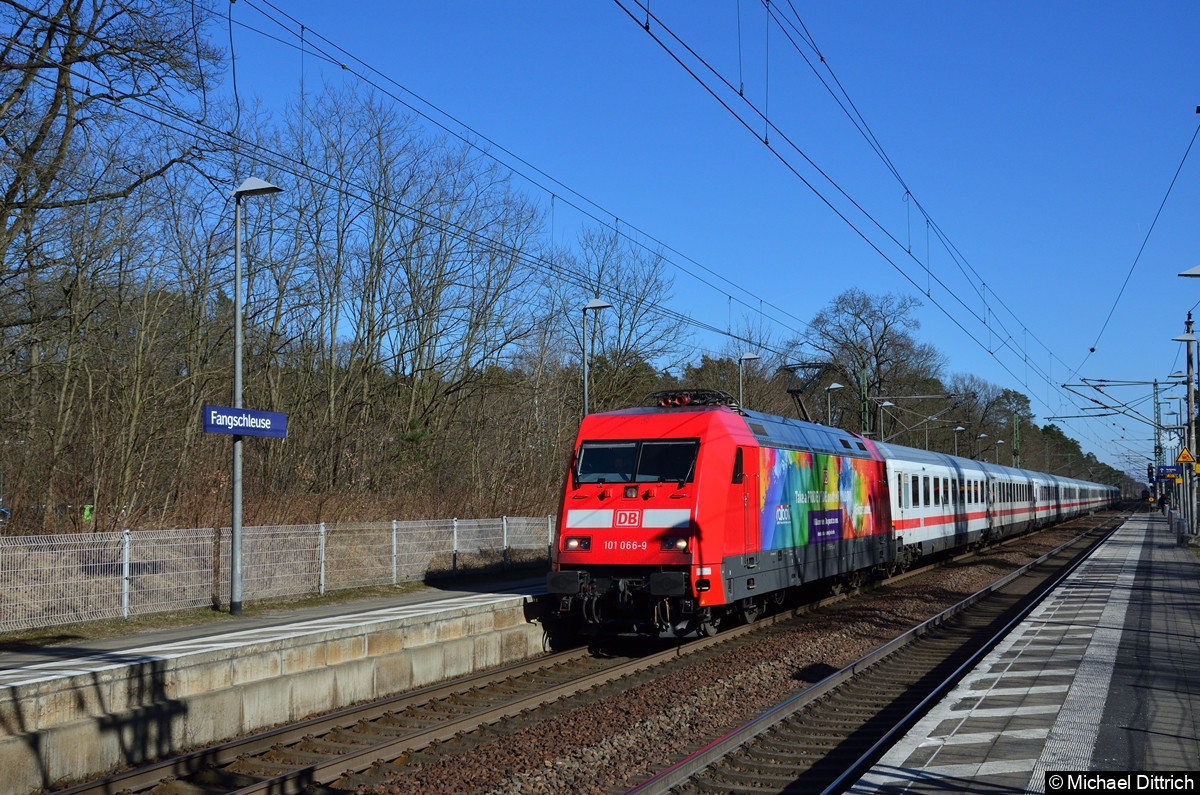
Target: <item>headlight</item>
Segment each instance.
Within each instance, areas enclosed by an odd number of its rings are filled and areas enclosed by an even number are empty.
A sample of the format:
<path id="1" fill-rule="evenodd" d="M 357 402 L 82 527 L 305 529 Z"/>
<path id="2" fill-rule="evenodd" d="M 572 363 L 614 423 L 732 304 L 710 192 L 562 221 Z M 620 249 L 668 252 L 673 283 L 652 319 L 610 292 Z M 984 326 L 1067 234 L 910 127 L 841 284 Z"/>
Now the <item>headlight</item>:
<path id="1" fill-rule="evenodd" d="M 689 545 L 689 539 L 685 537 L 664 538 L 660 546 L 663 551 L 668 551 L 687 552 Z"/>
<path id="2" fill-rule="evenodd" d="M 564 550 L 571 551 L 590 551 L 590 537 L 568 537 L 564 539 Z"/>

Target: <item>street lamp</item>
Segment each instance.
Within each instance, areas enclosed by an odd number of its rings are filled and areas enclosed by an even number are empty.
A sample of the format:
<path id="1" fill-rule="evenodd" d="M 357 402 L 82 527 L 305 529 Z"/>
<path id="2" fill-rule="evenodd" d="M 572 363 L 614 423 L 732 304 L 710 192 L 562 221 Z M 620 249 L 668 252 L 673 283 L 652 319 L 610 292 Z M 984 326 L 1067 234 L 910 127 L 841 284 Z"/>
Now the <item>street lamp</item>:
<path id="1" fill-rule="evenodd" d="M 738 401 L 739 407 L 744 407 L 743 394 L 743 375 L 744 363 L 748 361 L 755 361 L 762 358 L 757 354 L 750 352 L 746 352 L 739 357 L 739 390 Z"/>
<path id="2" fill-rule="evenodd" d="M 582 340 L 583 382 L 583 413 L 585 417 L 589 412 L 588 390 L 589 374 L 589 360 L 590 356 L 587 343 L 587 313 L 590 309 L 595 313 L 599 313 L 602 309 L 612 308 L 613 305 L 598 298 L 589 301 L 583 308 Z"/>
<path id="3" fill-rule="evenodd" d="M 998 439 L 995 444 L 995 463 L 998 464 L 1000 445 L 1004 444 L 1004 439 Z"/>
<path id="4" fill-rule="evenodd" d="M 984 433 L 979 433 L 976 438 L 976 459 L 980 455 L 982 451 L 981 447 L 980 440 L 988 438 L 988 434 Z"/>
<path id="5" fill-rule="evenodd" d="M 242 409 L 242 358 L 243 348 L 241 240 L 242 231 L 241 204 L 243 197 L 266 195 L 281 192 L 282 188 L 255 177 L 249 177 L 231 195 L 235 198 L 235 263 L 234 286 L 234 323 L 235 331 L 233 408 Z M 242 436 L 236 433 L 233 437 L 233 452 L 231 542 L 231 565 L 230 570 L 231 584 L 230 615 L 241 615 L 242 608 Z"/>
<path id="6" fill-rule="evenodd" d="M 958 454 L 958 442 L 957 440 L 959 432 L 966 430 L 963 426 L 959 425 L 953 429 L 954 433 L 954 454 L 957 458 Z"/>
<path id="7" fill-rule="evenodd" d="M 827 410 L 826 421 L 828 425 L 832 426 L 831 405 L 831 393 L 832 391 L 844 388 L 844 386 L 838 382 L 834 382 L 825 388 L 827 399 Z"/>

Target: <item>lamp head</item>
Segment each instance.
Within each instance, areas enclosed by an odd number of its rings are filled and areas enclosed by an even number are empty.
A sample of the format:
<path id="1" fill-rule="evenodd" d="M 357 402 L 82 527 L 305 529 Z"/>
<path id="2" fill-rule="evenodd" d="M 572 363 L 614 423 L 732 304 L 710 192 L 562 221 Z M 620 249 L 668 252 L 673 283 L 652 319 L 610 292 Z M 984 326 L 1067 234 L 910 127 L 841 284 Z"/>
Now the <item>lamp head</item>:
<path id="1" fill-rule="evenodd" d="M 235 198 L 239 199 L 243 196 L 253 196 L 271 194 L 281 192 L 283 189 L 256 177 L 248 177 L 232 194 Z"/>

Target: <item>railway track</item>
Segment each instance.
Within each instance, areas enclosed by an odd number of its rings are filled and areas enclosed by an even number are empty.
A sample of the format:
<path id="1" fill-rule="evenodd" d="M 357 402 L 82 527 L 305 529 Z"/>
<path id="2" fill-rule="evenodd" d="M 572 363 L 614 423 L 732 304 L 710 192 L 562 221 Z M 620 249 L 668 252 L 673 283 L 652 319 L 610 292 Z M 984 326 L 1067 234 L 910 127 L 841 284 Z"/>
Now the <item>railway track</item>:
<path id="1" fill-rule="evenodd" d="M 59 795 L 99 795 L 116 792 L 161 795 L 201 795 L 205 793 L 291 793 L 346 790 L 383 783 L 396 766 L 378 760 L 407 758 L 412 750 L 460 742 L 472 732 L 503 720 L 544 720 L 550 705 L 609 686 L 623 689 L 663 674 L 663 667 L 747 641 L 752 632 L 793 615 L 774 615 L 752 626 L 738 627 L 717 636 L 670 647 L 649 655 L 593 654 L 584 649 L 567 650 L 481 674 L 344 710 L 271 731 L 261 733 L 59 791 Z M 847 597 L 837 597 L 794 611 L 798 614 Z"/>
<path id="2" fill-rule="evenodd" d="M 1105 518 L 1073 541 L 899 637 L 814 686 L 787 699 L 631 790 L 639 795 L 674 793 L 807 792 L 833 795 L 852 785 L 927 709 L 1016 625 L 1052 587 L 1063 580 L 1080 560 L 1124 521 L 1125 515 Z"/>
<path id="3" fill-rule="evenodd" d="M 649 680 L 670 676 L 673 670 L 696 663 L 709 655 L 726 654 L 743 644 L 755 643 L 754 634 L 763 628 L 847 599 L 840 596 L 764 618 L 752 625 L 733 628 L 716 636 L 634 657 L 616 653 L 598 656 L 576 649 L 339 712 L 125 772 L 63 791 L 67 794 L 124 792 L 162 795 L 216 793 L 260 793 L 339 792 L 382 784 L 392 774 L 412 762 L 424 764 L 459 753 L 487 740 L 492 726 L 505 722 L 513 726 L 542 721 L 583 702 L 600 700 Z M 923 574 L 919 571 L 887 581 L 892 584 Z M 868 704 L 879 705 L 878 695 L 868 695 Z M 729 791 L 729 785 L 721 783 L 718 791 Z"/>

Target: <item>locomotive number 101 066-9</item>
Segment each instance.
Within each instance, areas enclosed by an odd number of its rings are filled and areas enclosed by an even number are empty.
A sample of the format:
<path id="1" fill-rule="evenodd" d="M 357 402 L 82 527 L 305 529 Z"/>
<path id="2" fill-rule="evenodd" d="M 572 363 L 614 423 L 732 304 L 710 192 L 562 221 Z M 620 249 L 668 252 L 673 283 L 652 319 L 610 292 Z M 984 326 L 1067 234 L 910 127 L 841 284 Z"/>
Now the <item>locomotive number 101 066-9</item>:
<path id="1" fill-rule="evenodd" d="M 643 551 L 648 549 L 648 542 L 644 540 L 620 540 L 612 539 L 603 541 L 603 549 L 608 550 L 637 551 Z"/>

